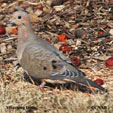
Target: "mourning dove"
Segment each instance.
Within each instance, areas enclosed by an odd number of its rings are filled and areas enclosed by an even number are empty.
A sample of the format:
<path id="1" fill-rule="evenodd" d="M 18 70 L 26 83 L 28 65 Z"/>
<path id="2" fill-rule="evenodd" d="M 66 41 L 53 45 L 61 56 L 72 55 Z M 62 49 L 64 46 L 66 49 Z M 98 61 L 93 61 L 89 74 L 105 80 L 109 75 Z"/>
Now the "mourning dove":
<path id="1" fill-rule="evenodd" d="M 37 36 L 36 36 L 31 27 L 30 20 L 30 19 L 27 13 L 23 11 L 17 11 L 12 15 L 12 19 L 10 19 L 9 23 L 15 23 L 18 27 L 18 36 L 17 53 L 17 57 L 20 64 L 27 74 L 37 80 L 41 80 L 44 82 L 50 83 L 55 84 L 53 83 L 58 83 L 62 84 L 63 83 L 67 83 L 71 82 L 72 83 L 79 84 L 92 87 L 97 88 L 100 90 L 105 91 L 105 88 L 104 88 L 92 81 L 85 77 L 85 74 L 81 71 L 76 68 L 71 62 L 71 61 L 62 54 L 52 45 L 46 41 L 41 38 Z"/>

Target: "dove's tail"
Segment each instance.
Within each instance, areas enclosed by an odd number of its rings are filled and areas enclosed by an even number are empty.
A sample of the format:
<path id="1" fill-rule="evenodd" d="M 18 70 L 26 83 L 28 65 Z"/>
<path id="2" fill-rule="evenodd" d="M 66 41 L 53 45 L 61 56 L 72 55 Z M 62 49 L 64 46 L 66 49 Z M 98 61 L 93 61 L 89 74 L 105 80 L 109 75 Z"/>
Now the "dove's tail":
<path id="1" fill-rule="evenodd" d="M 84 72 L 83 72 L 79 70 L 77 70 L 80 76 L 79 77 L 75 77 L 75 79 L 73 79 L 75 82 L 79 84 L 84 86 L 84 85 L 88 87 L 89 86 L 90 88 L 90 86 L 98 89 L 102 91 L 107 92 L 107 89 L 106 89 L 99 85 L 95 82 L 94 82 L 91 80 L 85 77 L 85 76 Z"/>
<path id="2" fill-rule="evenodd" d="M 102 87 L 96 83 L 90 80 L 90 79 L 84 78 L 86 79 L 82 82 L 84 83 L 80 82 L 83 84 L 87 86 L 90 86 L 98 89 L 102 91 L 107 92 L 107 89 L 106 89 Z"/>

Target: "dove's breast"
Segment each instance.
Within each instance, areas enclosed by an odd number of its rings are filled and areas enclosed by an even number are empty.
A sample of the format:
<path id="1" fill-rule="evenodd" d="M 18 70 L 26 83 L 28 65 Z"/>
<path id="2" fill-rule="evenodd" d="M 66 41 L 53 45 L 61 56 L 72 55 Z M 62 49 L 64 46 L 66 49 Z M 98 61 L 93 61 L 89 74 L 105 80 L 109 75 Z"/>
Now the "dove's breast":
<path id="1" fill-rule="evenodd" d="M 16 54 L 17 54 L 18 61 L 20 64 L 20 62 L 22 58 L 23 53 L 27 45 L 28 44 L 20 44 L 22 45 L 18 45 L 17 48 Z"/>

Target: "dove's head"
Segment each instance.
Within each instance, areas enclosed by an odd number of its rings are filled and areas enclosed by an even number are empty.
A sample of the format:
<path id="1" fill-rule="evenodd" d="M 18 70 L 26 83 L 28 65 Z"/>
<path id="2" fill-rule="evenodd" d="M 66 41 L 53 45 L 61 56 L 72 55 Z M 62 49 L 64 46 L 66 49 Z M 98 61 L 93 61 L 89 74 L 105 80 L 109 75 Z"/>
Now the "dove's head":
<path id="1" fill-rule="evenodd" d="M 28 14 L 26 12 L 22 11 L 16 11 L 12 16 L 12 18 L 8 21 L 8 25 L 10 23 L 14 23 L 19 26 L 21 25 L 25 25 L 30 24 L 30 20 Z"/>

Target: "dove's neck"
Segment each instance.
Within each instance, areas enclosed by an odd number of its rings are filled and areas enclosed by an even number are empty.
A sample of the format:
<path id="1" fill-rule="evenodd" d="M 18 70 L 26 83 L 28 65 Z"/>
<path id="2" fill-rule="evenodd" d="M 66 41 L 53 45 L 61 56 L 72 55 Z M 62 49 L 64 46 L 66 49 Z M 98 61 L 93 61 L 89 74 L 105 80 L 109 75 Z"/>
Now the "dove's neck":
<path id="1" fill-rule="evenodd" d="M 20 25 L 18 28 L 18 41 L 21 42 L 26 42 L 24 41 L 29 40 L 29 38 L 32 38 L 31 34 L 33 34 L 33 31 L 30 24 L 26 24 L 28 25 Z"/>
<path id="2" fill-rule="evenodd" d="M 18 38 L 17 51 L 17 55 L 19 63 L 22 57 L 22 55 L 27 44 L 31 43 L 34 38 L 34 34 L 32 29 L 30 25 L 31 24 L 27 24 L 27 26 L 23 25 L 19 26 L 18 29 Z M 33 39 L 32 40 L 32 38 L 33 38 Z"/>

